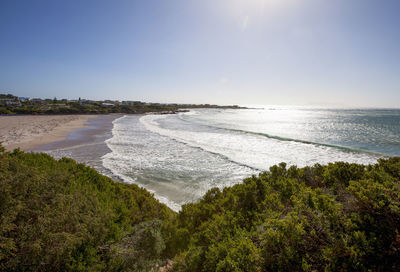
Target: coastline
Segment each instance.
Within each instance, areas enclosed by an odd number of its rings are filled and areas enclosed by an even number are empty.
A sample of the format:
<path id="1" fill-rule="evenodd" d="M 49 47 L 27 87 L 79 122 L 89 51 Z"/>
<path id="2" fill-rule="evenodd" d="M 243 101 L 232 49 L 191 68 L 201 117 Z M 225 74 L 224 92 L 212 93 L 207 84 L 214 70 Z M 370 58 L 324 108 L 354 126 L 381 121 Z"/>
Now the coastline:
<path id="1" fill-rule="evenodd" d="M 19 148 L 24 151 L 32 151 L 41 146 L 66 139 L 69 133 L 85 127 L 88 121 L 93 118 L 98 117 L 98 115 L 25 115 L 21 116 L 0 116 L 0 140 L 3 146 L 6 150 L 11 151 L 16 148 Z"/>
<path id="2" fill-rule="evenodd" d="M 44 144 L 39 146 L 32 150 L 35 152 L 44 152 L 52 156 L 57 159 L 64 157 L 72 158 L 78 162 L 83 163 L 94 168 L 101 173 L 109 176 L 113 175 L 103 165 L 102 157 L 110 152 L 106 141 L 113 136 L 112 132 L 114 125 L 113 121 L 125 115 L 117 114 L 110 114 L 106 115 L 95 115 L 94 118 L 91 118 L 86 122 L 84 127 L 81 127 L 69 133 L 64 139 Z"/>

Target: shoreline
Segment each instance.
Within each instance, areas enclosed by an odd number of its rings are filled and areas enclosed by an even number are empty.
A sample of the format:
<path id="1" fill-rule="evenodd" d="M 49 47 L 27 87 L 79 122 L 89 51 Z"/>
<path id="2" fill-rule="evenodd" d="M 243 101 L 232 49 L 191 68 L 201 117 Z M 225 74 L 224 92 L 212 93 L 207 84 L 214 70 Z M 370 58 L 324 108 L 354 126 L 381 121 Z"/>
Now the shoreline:
<path id="1" fill-rule="evenodd" d="M 108 115 L 98 115 L 94 118 L 89 119 L 85 124 L 85 126 L 68 133 L 67 137 L 61 140 L 41 145 L 34 149 L 33 152 L 43 152 L 48 154 L 57 159 L 64 157 L 71 158 L 80 163 L 84 163 L 89 166 L 94 168 L 101 173 L 109 176 L 112 174 L 103 165 L 102 157 L 111 151 L 108 146 L 106 141 L 114 136 L 112 132 L 114 125 L 113 121 L 123 116 L 118 114 L 110 114 Z"/>
<path id="2" fill-rule="evenodd" d="M 79 129 L 84 128 L 89 120 L 101 116 L 99 115 L 19 115 L 13 116 L 0 116 L 0 142 L 7 151 L 11 151 L 16 148 L 19 148 L 24 151 L 32 151 L 44 145 L 59 141 L 65 140 L 69 134 Z"/>

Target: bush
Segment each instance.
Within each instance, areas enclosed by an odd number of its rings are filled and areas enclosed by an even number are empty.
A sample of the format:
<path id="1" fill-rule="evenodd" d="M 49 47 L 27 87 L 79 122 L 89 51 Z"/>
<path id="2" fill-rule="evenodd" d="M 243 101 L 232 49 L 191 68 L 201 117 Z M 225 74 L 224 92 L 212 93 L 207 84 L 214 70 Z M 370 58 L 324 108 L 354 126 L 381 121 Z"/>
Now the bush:
<path id="1" fill-rule="evenodd" d="M 154 271 L 169 258 L 174 258 L 172 271 L 350 271 L 400 271 L 400 158 L 380 159 L 377 164 L 367 166 L 342 162 L 299 168 L 292 166 L 287 169 L 284 163 L 271 167 L 269 171 L 245 179 L 243 183 L 222 190 L 215 188 L 210 190 L 198 202 L 184 205 L 178 215 L 158 202 L 151 194 L 135 185 L 119 183 L 99 174 L 93 169 L 66 158 L 56 160 L 45 154 L 24 153 L 18 150 L 6 153 L 0 145 L 0 271 Z"/>
<path id="2" fill-rule="evenodd" d="M 103 270 L 108 271 L 120 268 L 115 265 L 118 255 L 112 254 L 109 249 L 119 249 L 132 236 L 141 243 L 131 245 L 131 250 L 157 258 L 161 253 L 164 243 L 160 231 L 162 222 L 167 220 L 172 214 L 171 210 L 153 198 L 151 194 L 135 185 L 118 183 L 98 173 L 93 169 L 66 158 L 57 161 L 45 154 L 24 153 L 16 149 L 13 153 L 0 152 L 0 271 L 72 270 L 76 271 L 87 270 Z M 136 259 L 130 264 L 133 268 L 135 260 L 140 263 L 142 259 Z M 143 230 L 144 226 L 150 226 L 154 228 Z"/>
<path id="3" fill-rule="evenodd" d="M 175 219 L 175 232 L 190 233 L 191 239 L 176 252 L 174 271 L 362 271 L 400 271 L 400 158 L 381 159 L 376 165 L 367 166 L 342 162 L 332 163 L 326 166 L 317 165 L 299 169 L 293 166 L 287 169 L 284 163 L 271 167 L 270 171 L 248 178 L 243 183 L 223 190 L 212 189 L 198 203 L 185 205 L 182 210 Z"/>

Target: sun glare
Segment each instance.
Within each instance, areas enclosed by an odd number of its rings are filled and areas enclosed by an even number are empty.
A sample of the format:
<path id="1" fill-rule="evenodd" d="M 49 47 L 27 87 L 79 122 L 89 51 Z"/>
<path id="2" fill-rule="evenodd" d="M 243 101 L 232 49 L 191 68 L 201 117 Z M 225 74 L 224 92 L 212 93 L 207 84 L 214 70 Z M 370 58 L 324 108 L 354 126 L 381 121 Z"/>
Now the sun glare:
<path id="1" fill-rule="evenodd" d="M 235 19 L 238 23 L 239 27 L 244 31 L 260 18 L 267 16 L 270 17 L 271 14 L 275 14 L 280 11 L 295 0 L 230 0 L 225 1 L 225 7 L 228 11 Z"/>
<path id="2" fill-rule="evenodd" d="M 265 16 L 271 13 L 275 13 L 288 6 L 294 0 L 234 0 L 230 1 L 227 1 L 226 4 L 232 15 L 237 18 L 242 29 L 246 29 L 254 17 L 258 17 Z"/>
<path id="3" fill-rule="evenodd" d="M 271 9 L 280 7 L 285 5 L 290 1 L 288 0 L 234 0 L 233 2 L 235 7 L 243 11 L 252 12 L 262 12 L 266 9 Z"/>

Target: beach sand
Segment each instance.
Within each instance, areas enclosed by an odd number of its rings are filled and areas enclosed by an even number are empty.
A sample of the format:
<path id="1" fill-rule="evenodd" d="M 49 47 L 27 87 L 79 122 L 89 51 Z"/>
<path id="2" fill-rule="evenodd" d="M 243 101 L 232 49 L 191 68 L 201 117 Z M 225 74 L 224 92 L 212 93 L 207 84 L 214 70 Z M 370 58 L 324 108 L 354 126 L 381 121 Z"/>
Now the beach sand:
<path id="1" fill-rule="evenodd" d="M 22 150 L 26 151 L 30 151 L 40 146 L 65 139 L 69 133 L 85 126 L 89 119 L 99 116 L 97 115 L 25 115 L 23 116 L 0 116 L 0 141 L 7 151 L 18 147 Z"/>

